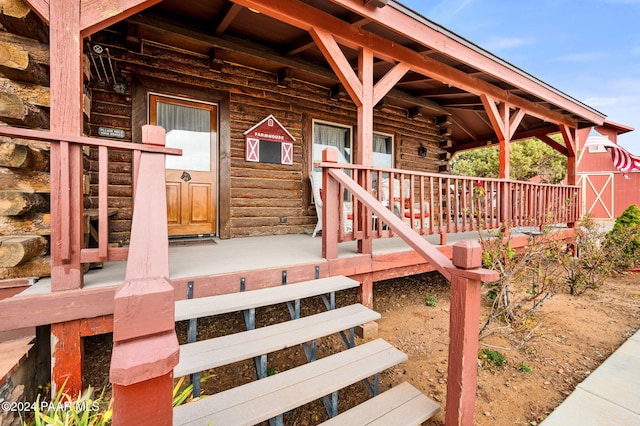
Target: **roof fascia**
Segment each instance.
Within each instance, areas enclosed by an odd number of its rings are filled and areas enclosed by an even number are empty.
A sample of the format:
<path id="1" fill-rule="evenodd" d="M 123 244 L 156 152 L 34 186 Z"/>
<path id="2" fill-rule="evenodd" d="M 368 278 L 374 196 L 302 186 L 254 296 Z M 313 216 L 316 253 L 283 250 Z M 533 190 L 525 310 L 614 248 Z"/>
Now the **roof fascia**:
<path id="1" fill-rule="evenodd" d="M 605 120 L 603 127 L 613 129 L 618 134 L 622 134 L 630 132 L 635 130 L 635 128 L 625 125 L 608 120 Z"/>

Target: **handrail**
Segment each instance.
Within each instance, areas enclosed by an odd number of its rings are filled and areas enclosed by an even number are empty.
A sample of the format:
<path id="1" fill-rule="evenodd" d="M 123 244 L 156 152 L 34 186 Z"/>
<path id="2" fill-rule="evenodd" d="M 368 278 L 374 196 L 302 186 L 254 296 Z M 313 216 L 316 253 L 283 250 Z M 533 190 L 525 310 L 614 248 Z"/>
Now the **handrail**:
<path id="1" fill-rule="evenodd" d="M 451 260 L 409 227 L 404 222 L 357 183 L 339 169 L 327 169 L 325 171 L 334 179 L 350 191 L 358 201 L 375 214 L 409 245 L 431 263 L 446 279 L 451 280 L 451 269 L 455 268 Z M 333 214 L 334 218 L 327 220 L 327 227 L 324 229 L 332 229 L 331 222 L 337 222 L 338 219 L 336 215 L 337 211 L 325 208 L 322 213 L 328 217 Z M 340 195 L 336 185 L 327 185 L 326 197 L 329 199 L 333 198 L 338 199 Z"/>
<path id="2" fill-rule="evenodd" d="M 0 125 L 0 135 L 9 136 L 48 142 L 59 142 L 61 141 L 83 145 L 99 147 L 104 146 L 108 148 L 147 152 L 162 153 L 168 155 L 182 155 L 182 150 L 178 148 L 171 148 L 143 143 L 143 144 L 128 142 L 123 142 L 106 139 L 94 138 L 83 136 L 75 136 L 52 133 L 48 131 L 20 128 Z"/>

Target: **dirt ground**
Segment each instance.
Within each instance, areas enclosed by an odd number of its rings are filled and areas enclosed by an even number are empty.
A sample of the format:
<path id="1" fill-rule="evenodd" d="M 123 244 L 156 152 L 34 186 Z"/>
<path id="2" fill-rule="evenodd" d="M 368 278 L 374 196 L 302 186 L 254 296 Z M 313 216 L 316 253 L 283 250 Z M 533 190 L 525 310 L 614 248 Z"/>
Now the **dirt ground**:
<path id="1" fill-rule="evenodd" d="M 475 421 L 476 425 L 536 425 L 567 397 L 576 386 L 640 327 L 640 273 L 629 273 L 608 280 L 601 288 L 578 297 L 560 293 L 549 299 L 530 321 L 540 324 L 523 348 L 508 350 L 505 338 L 495 336 L 481 340 L 480 349 L 496 349 L 507 358 L 501 368 L 479 359 L 478 384 Z M 447 368 L 450 290 L 447 282 L 436 273 L 385 281 L 374 284 L 374 309 L 382 314 L 378 335 L 405 352 L 410 357 L 408 361 L 381 374 L 381 391 L 403 381 L 408 381 L 445 408 Z M 86 366 L 85 383 L 100 387 L 107 384 L 110 353 L 110 336 L 87 339 L 85 343 Z M 212 377 L 203 383 L 204 394 L 211 394 L 255 379 L 255 371 L 250 360 L 210 371 Z M 231 314 L 210 319 L 200 320 L 198 324 L 198 340 L 242 330 L 241 314 Z M 313 425 L 328 418 L 320 400 L 284 414 L 286 425 Z M 302 364 L 306 361 L 300 346 L 268 355 L 268 367 L 271 375 Z M 339 412 L 367 399 L 367 393 L 361 382 L 339 392 Z M 257 310 L 257 326 L 288 320 L 289 315 L 285 305 Z M 318 358 L 345 349 L 342 341 L 337 335 L 318 341 Z M 323 309 L 319 297 L 302 302 L 303 316 Z M 355 302 L 355 291 L 338 294 L 338 306 Z M 425 425 L 444 425 L 444 412 L 442 411 Z M 186 324 L 178 324 L 178 333 L 182 344 L 186 334 Z M 435 306 L 427 306 L 427 297 L 435 301 Z M 483 305 L 483 313 L 489 308 Z"/>
<path id="2" fill-rule="evenodd" d="M 506 363 L 500 368 L 482 360 L 478 372 L 478 384 L 475 421 L 476 425 L 536 425 L 556 407 L 605 359 L 640 328 L 640 273 L 630 273 L 609 280 L 599 289 L 577 297 L 566 294 L 557 294 L 547 301 L 532 320 L 542 323 L 522 349 L 504 350 L 506 340 L 496 335 L 480 341 L 480 349 L 494 349 L 506 356 Z M 428 396 L 442 403 L 443 410 L 445 401 L 449 319 L 449 287 L 443 283 L 433 284 L 427 280 L 413 280 L 408 286 L 396 281 L 390 284 L 392 291 L 377 297 L 376 309 L 384 315 L 379 323 L 379 334 L 409 355 L 409 361 L 392 370 L 388 377 L 392 383 L 406 379 Z M 443 424 L 445 414 L 441 411 L 429 424 Z M 438 300 L 435 308 L 426 306 L 425 299 L 432 295 Z"/>

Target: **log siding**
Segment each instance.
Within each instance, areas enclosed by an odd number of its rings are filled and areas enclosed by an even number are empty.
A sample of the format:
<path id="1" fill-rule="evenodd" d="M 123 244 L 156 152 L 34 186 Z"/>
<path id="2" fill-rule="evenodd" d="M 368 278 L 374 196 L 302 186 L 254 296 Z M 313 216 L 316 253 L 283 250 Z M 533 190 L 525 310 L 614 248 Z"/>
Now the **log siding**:
<path id="1" fill-rule="evenodd" d="M 125 141 L 136 141 L 135 128 L 142 124 L 140 116 L 146 121 L 146 104 L 141 105 L 134 92 L 138 80 L 161 82 L 162 92 L 179 96 L 187 95 L 203 101 L 220 102 L 224 93 L 228 98 L 228 124 L 221 113 L 220 128 L 228 127 L 228 135 L 220 131 L 220 162 L 228 161 L 228 169 L 220 165 L 220 187 L 228 186 L 228 191 L 220 190 L 219 196 L 220 216 L 218 228 L 221 237 L 238 237 L 312 232 L 316 218 L 308 186 L 308 171 L 311 167 L 311 121 L 315 119 L 356 126 L 356 107 L 351 101 L 331 99 L 331 89 L 294 78 L 279 84 L 279 74 L 254 63 L 240 63 L 232 51 L 217 54 L 217 70 L 211 70 L 209 58 L 199 53 L 186 50 L 180 46 L 170 46 L 144 40 L 132 48 L 126 46 L 124 32 L 111 28 L 95 35 L 91 40 L 107 48 L 114 57 L 118 70 L 126 79 L 130 89 L 125 95 L 118 95 L 109 88 L 94 82 L 91 89 L 92 106 L 89 122 L 91 136 L 98 136 L 97 127 L 106 126 L 125 130 Z M 394 135 L 396 166 L 419 171 L 436 172 L 446 163 L 439 159 L 441 135 L 433 117 L 408 118 L 408 111 L 397 107 L 375 110 L 374 131 Z M 292 165 L 245 162 L 245 131 L 269 115 L 273 114 L 295 139 Z M 109 180 L 109 207 L 120 209 L 112 219 L 110 242 L 126 243 L 131 218 L 130 159 L 110 157 Z M 96 188 L 95 166 L 90 165 L 92 188 L 91 206 L 95 202 Z M 427 158 L 422 158 L 417 154 L 420 143 L 427 147 Z M 207 98 L 209 92 L 218 94 L 216 99 Z"/>

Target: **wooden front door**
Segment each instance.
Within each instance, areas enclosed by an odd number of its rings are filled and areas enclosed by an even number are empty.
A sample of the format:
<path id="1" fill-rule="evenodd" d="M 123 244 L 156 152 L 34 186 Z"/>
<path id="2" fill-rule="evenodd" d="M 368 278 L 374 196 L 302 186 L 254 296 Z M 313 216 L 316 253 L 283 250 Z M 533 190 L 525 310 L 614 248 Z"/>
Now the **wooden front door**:
<path id="1" fill-rule="evenodd" d="M 166 131 L 166 146 L 183 149 L 183 156 L 166 156 L 167 212 L 169 236 L 216 234 L 217 202 L 217 105 L 158 95 L 149 95 L 150 124 L 162 126 Z"/>

